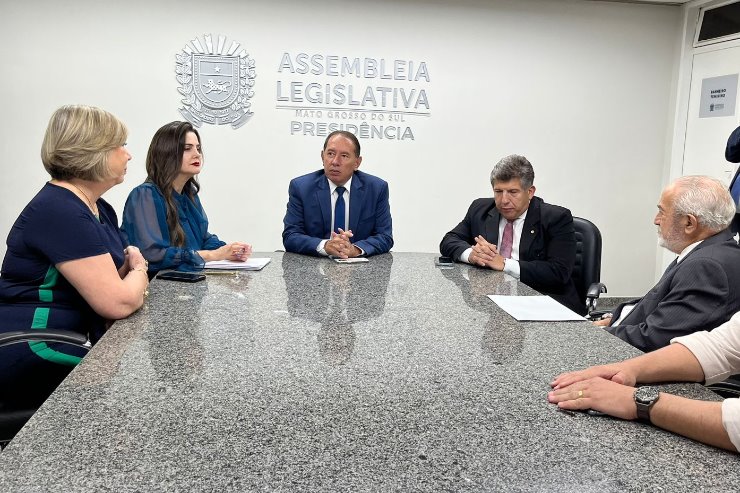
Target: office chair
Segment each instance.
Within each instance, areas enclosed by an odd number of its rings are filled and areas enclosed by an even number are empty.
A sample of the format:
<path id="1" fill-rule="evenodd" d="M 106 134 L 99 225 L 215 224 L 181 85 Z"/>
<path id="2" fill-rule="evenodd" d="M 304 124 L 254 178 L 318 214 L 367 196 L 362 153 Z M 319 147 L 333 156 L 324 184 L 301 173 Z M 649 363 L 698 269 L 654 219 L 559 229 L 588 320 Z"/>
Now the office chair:
<path id="1" fill-rule="evenodd" d="M 92 345 L 86 336 L 76 332 L 61 330 L 25 330 L 0 333 L 0 357 L 2 357 L 2 348 L 10 345 L 35 341 L 48 342 L 59 342 L 74 345 L 89 350 Z M 5 402 L 0 402 L 0 451 L 4 448 L 37 410 L 37 408 L 16 408 Z"/>
<path id="2" fill-rule="evenodd" d="M 606 285 L 600 282 L 600 277 L 602 242 L 600 231 L 591 221 L 578 217 L 573 217 L 577 243 L 576 259 L 572 275 L 579 297 L 586 305 L 589 318 L 596 316 L 595 310 L 601 293 L 607 293 Z"/>
<path id="3" fill-rule="evenodd" d="M 709 389 L 725 398 L 740 398 L 740 375 L 733 375 L 726 380 L 715 384 L 706 386 Z"/>

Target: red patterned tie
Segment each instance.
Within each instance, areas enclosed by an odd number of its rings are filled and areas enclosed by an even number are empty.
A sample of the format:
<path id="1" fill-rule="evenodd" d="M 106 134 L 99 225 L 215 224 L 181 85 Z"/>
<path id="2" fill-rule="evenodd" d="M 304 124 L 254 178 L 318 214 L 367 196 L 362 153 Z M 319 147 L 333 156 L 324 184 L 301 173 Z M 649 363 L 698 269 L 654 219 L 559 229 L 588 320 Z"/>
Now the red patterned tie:
<path id="1" fill-rule="evenodd" d="M 504 229 L 502 239 L 499 250 L 500 255 L 505 258 L 511 258 L 511 255 L 513 243 L 513 221 L 508 221 L 508 219 Z"/>

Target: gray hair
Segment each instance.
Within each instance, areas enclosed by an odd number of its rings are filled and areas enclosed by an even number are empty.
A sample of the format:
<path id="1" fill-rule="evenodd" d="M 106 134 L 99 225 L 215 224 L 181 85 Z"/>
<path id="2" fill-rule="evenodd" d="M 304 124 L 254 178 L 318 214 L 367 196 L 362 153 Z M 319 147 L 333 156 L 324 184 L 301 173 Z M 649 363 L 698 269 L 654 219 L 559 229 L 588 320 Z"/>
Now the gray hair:
<path id="1" fill-rule="evenodd" d="M 676 215 L 695 215 L 700 225 L 714 232 L 718 232 L 728 227 L 736 214 L 736 206 L 727 188 L 718 180 L 707 176 L 694 175 L 680 177 L 672 183 L 675 188 L 674 208 Z"/>
<path id="2" fill-rule="evenodd" d="M 502 158 L 494 167 L 490 175 L 491 186 L 495 186 L 495 181 L 506 182 L 515 179 L 519 179 L 524 190 L 528 189 L 533 185 L 534 179 L 534 171 L 530 162 L 523 156 L 513 154 Z"/>

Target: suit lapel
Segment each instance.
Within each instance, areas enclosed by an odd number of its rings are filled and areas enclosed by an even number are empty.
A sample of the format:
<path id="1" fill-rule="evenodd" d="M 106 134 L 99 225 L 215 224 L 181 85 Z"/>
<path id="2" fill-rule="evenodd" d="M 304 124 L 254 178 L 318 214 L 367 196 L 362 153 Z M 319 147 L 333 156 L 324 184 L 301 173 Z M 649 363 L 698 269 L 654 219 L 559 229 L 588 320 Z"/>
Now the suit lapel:
<path id="1" fill-rule="evenodd" d="M 540 220 L 540 209 L 539 204 L 534 197 L 530 202 L 519 242 L 519 256 L 520 260 L 526 260 L 531 259 L 530 250 L 535 238 L 540 230 L 539 226 Z"/>
<path id="2" fill-rule="evenodd" d="M 328 181 L 324 173 L 321 173 L 317 179 L 316 186 L 316 200 L 319 206 L 322 218 L 322 222 L 324 226 L 325 237 L 329 239 L 332 226 L 331 221 L 332 217 L 331 212 L 331 199 Z"/>
<path id="3" fill-rule="evenodd" d="M 365 197 L 366 191 L 363 183 L 357 172 L 353 174 L 350 192 L 350 206 L 349 229 L 354 232 L 360 231 L 358 227 L 360 217 L 362 217 L 362 212 L 365 201 Z"/>
<path id="4" fill-rule="evenodd" d="M 695 252 L 705 247 L 722 242 L 731 237 L 731 233 L 727 230 L 724 230 L 704 240 L 694 248 L 678 263 L 678 256 L 673 260 L 666 269 L 661 277 L 655 285 L 650 291 L 660 291 L 662 288 L 662 284 L 671 282 L 674 275 L 673 271 L 679 267 Z M 628 324 L 630 317 L 633 313 L 637 314 L 637 310 L 634 310 L 628 314 L 622 322 L 622 324 Z M 635 305 L 635 307 L 645 299 L 643 296 Z M 615 315 L 613 319 L 617 320 L 619 316 Z"/>
<path id="5" fill-rule="evenodd" d="M 500 220 L 500 214 L 498 210 L 495 206 L 495 201 L 494 206 L 489 210 L 488 214 L 489 220 L 484 221 L 484 232 L 483 237 L 490 243 L 498 245 L 499 226 Z"/>

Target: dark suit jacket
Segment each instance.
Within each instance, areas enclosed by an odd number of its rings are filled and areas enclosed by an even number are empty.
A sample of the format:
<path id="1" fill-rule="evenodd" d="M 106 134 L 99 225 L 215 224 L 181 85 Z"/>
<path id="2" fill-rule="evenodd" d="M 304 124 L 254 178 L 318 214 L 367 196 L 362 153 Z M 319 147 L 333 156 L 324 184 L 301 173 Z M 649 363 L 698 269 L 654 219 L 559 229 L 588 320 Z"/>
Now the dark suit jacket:
<path id="1" fill-rule="evenodd" d="M 328 182 L 323 169 L 291 180 L 289 187 L 289 199 L 284 220 L 283 243 L 288 252 L 312 255 L 318 255 L 316 249 L 321 241 L 330 238 L 332 216 L 330 190 Z M 393 245 L 391 213 L 390 215 L 388 184 L 384 180 L 357 170 L 353 176 L 350 191 L 350 206 L 349 229 L 354 233 L 351 242 L 363 250 L 369 256 L 388 252 Z"/>
<path id="2" fill-rule="evenodd" d="M 730 230 L 734 233 L 740 232 L 740 213 L 736 213 L 730 226 Z M 740 178 L 740 168 L 739 167 L 730 185 L 730 190 L 733 186 Z"/>
<path id="3" fill-rule="evenodd" d="M 740 309 L 740 247 L 734 240 L 729 230 L 724 230 L 702 242 L 676 265 L 667 269 L 660 281 L 641 299 L 620 325 L 605 328 L 610 332 L 643 351 L 651 351 L 668 345 L 671 339 L 698 331 L 712 330 L 728 320 Z M 612 320 L 616 321 L 625 305 L 623 303 L 614 312 Z"/>
<path id="4" fill-rule="evenodd" d="M 737 127 L 731 134 L 727 142 L 725 154 L 727 161 L 734 163 L 740 163 L 740 127 Z M 730 228 L 733 233 L 736 233 L 740 231 L 740 213 L 736 213 L 732 222 Z M 730 184 L 730 191 L 733 185 L 740 177 L 740 168 L 739 168 Z"/>
<path id="5" fill-rule="evenodd" d="M 582 314 L 586 313 L 585 300 L 580 300 L 571 276 L 576 256 L 576 240 L 572 216 L 569 210 L 562 207 L 548 204 L 538 197 L 534 197 L 530 203 L 520 239 L 519 250 L 520 280 L 532 288 L 550 296 L 577 313 Z M 440 252 L 458 261 L 465 250 L 475 243 L 474 238 L 481 234 L 489 243 L 498 244 L 499 224 L 501 216 L 495 205 L 494 198 L 480 198 L 472 203 L 464 219 L 451 231 L 446 234 L 440 243 Z"/>

